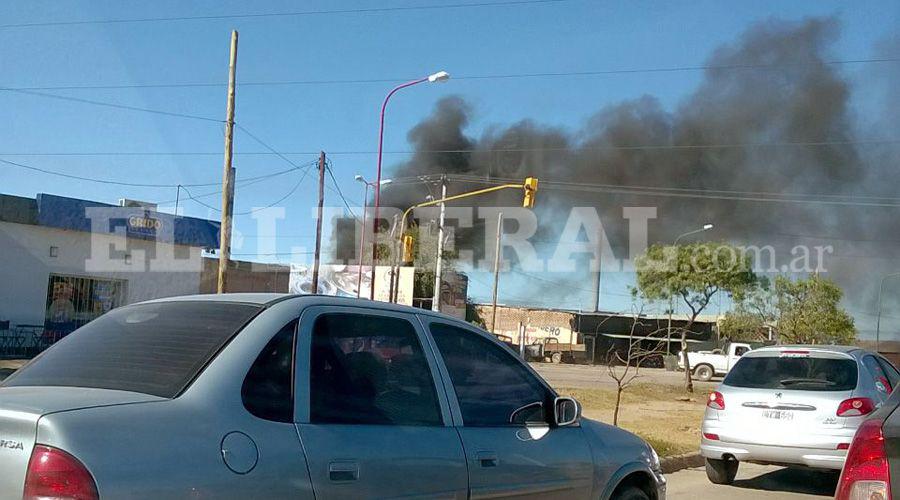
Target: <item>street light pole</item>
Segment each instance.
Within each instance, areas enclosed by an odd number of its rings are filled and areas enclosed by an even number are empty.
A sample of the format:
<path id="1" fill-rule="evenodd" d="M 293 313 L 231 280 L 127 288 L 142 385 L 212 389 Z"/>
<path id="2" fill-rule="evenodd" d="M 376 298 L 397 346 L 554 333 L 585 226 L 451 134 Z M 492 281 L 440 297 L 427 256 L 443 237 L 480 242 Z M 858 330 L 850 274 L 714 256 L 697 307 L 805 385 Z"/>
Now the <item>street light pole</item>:
<path id="1" fill-rule="evenodd" d="M 674 304 L 673 298 L 670 296 L 669 300 L 667 334 L 667 354 L 671 356 L 671 327 Z M 705 223 L 702 227 L 682 234 L 677 237 L 676 238 L 673 243 L 673 247 L 677 247 L 678 241 L 682 238 L 691 235 L 710 230 L 714 227 L 712 223 Z"/>
<path id="2" fill-rule="evenodd" d="M 367 203 L 368 199 L 368 189 L 375 184 L 370 182 L 361 175 L 356 175 L 354 179 L 364 184 L 365 188 L 364 192 L 360 239 L 359 252 L 359 260 L 357 286 L 357 298 L 361 298 L 361 284 L 363 269 L 363 257 L 365 245 L 365 241 L 366 219 L 368 207 Z M 381 185 L 385 185 L 390 183 L 392 179 L 386 179 L 381 181 Z M 373 277 L 374 275 L 374 264 L 373 266 Z"/>
<path id="3" fill-rule="evenodd" d="M 451 76 L 445 71 L 440 71 L 427 77 L 414 80 L 401 84 L 393 88 L 386 96 L 381 107 L 377 161 L 377 169 L 374 190 L 373 242 L 372 257 L 372 265 L 373 269 L 372 284 L 370 299 L 374 300 L 375 288 L 374 283 L 375 275 L 374 270 L 377 259 L 377 240 L 380 202 L 380 189 L 382 169 L 383 144 L 385 113 L 388 102 L 393 95 L 400 90 L 418 84 L 427 82 L 431 83 L 447 81 Z"/>
<path id="4" fill-rule="evenodd" d="M 444 242 L 445 204 L 441 202 L 439 206 L 438 235 L 435 274 L 434 292 L 433 295 L 432 310 L 436 312 L 440 312 L 440 306 L 442 279 L 442 258 Z M 446 176 L 442 176 L 442 182 L 441 199 L 447 198 L 447 187 Z"/>
<path id="5" fill-rule="evenodd" d="M 364 184 L 364 192 L 362 216 L 360 242 L 358 256 L 359 256 L 357 286 L 357 298 L 361 297 L 362 276 L 363 270 L 363 256 L 365 245 L 366 217 L 368 208 L 367 204 L 369 183 L 360 175 L 356 175 L 354 178 Z"/>
<path id="6" fill-rule="evenodd" d="M 878 305 L 876 325 L 875 347 L 875 351 L 879 353 L 880 335 L 880 325 L 882 309 L 882 299 L 884 284 L 887 278 L 893 277 L 900 276 L 900 272 L 895 272 L 883 276 L 881 280 L 878 297 Z"/>

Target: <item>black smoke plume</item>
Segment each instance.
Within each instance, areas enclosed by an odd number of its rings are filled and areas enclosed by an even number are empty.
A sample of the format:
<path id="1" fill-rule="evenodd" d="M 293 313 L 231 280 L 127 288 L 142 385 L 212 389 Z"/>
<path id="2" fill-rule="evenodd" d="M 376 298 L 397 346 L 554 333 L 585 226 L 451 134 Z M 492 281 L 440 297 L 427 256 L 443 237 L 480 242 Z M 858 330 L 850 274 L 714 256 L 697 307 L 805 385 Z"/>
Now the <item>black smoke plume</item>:
<path id="1" fill-rule="evenodd" d="M 818 18 L 795 22 L 770 20 L 750 28 L 733 43 L 718 48 L 708 58 L 704 77 L 697 89 L 672 110 L 666 109 L 650 94 L 600 109 L 574 134 L 526 120 L 506 127 L 494 126 L 477 138 L 465 133 L 472 111 L 462 97 L 447 97 L 407 135 L 415 151 L 408 161 L 395 166 L 391 175 L 397 179 L 434 174 L 478 176 L 484 179 L 537 177 L 545 181 L 717 191 L 717 198 L 666 197 L 616 193 L 589 193 L 546 188 L 539 191 L 537 212 L 542 240 L 559 232 L 571 206 L 597 206 L 617 258 L 627 258 L 627 226 L 622 218 L 623 206 L 657 206 L 658 218 L 650 223 L 650 242 L 671 242 L 677 235 L 709 221 L 716 223 L 715 233 L 703 236 L 748 245 L 773 245 L 786 260 L 793 245 L 834 245 L 834 255 L 824 263 L 847 292 L 847 301 L 856 308 L 872 312 L 880 269 L 893 264 L 889 260 L 855 259 L 854 254 L 891 256 L 894 245 L 860 244 L 849 240 L 900 240 L 894 233 L 900 209 L 833 204 L 789 203 L 727 200 L 727 191 L 854 196 L 893 196 L 897 167 L 871 163 L 895 157 L 896 148 L 871 154 L 879 145 L 856 143 L 859 127 L 851 110 L 851 87 L 842 65 L 830 64 L 829 46 L 840 34 L 835 19 Z M 429 192 L 421 185 L 396 186 L 383 192 L 384 204 L 402 207 L 421 200 Z M 461 235 L 456 247 L 473 248 L 483 256 L 484 232 L 477 230 Z M 477 205 L 519 205 L 522 194 L 515 192 L 477 200 Z M 478 188 L 478 183 L 452 182 L 451 193 Z M 885 108 L 897 110 L 895 80 L 890 100 Z"/>

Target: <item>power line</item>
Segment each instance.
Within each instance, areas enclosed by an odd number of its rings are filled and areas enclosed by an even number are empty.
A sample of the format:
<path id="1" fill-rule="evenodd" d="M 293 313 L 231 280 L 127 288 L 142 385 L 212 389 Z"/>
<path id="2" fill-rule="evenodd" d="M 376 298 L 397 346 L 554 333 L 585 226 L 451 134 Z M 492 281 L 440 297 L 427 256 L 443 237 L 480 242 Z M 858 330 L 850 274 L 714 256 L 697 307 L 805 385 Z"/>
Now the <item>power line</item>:
<path id="1" fill-rule="evenodd" d="M 683 192 L 698 192 L 720 194 L 729 194 L 783 197 L 800 197 L 846 199 L 884 200 L 900 202 L 900 198 L 868 195 L 817 194 L 749 191 L 708 189 L 704 188 L 691 188 L 652 186 L 619 185 L 607 184 L 588 184 L 594 186 L 608 188 L 621 188 Z M 492 178 L 488 180 L 478 176 L 455 175 L 452 177 L 462 180 L 478 181 L 482 180 L 499 183 L 516 182 L 521 179 L 509 178 Z M 586 184 L 561 181 L 547 181 L 559 185 L 576 185 L 581 186 Z"/>
<path id="2" fill-rule="evenodd" d="M 574 153 L 582 151 L 653 151 L 713 149 L 775 148 L 806 147 L 860 146 L 871 145 L 875 146 L 900 144 L 900 138 L 888 138 L 890 139 L 837 140 L 761 143 L 699 144 L 596 146 L 507 148 L 432 149 L 414 150 L 385 150 L 383 154 L 409 155 L 416 154 L 516 153 L 533 152 L 567 152 Z M 123 152 L 0 152 L 4 156 L 214 156 L 221 155 L 221 152 L 205 151 L 183 152 L 121 151 Z M 328 152 L 330 156 L 359 155 L 373 155 L 378 153 L 374 150 L 337 150 Z M 234 152 L 235 155 L 250 156 L 271 155 L 276 153 L 261 151 Z M 286 151 L 279 153 L 285 155 L 313 155 L 319 153 L 311 151 Z"/>
<path id="3" fill-rule="evenodd" d="M 15 167 L 66 178 L 103 184 L 124 186 L 131 187 L 154 188 L 177 188 L 215 186 L 221 184 L 217 182 L 202 183 L 163 184 L 155 183 L 137 183 L 120 181 L 76 175 L 11 161 L 0 158 L 0 162 Z M 243 182 L 249 184 L 253 181 L 259 181 L 285 174 L 289 172 L 308 167 L 308 165 L 302 165 L 272 173 L 242 179 L 237 182 Z M 210 193 L 198 196 L 201 197 L 221 193 L 221 191 Z"/>
<path id="4" fill-rule="evenodd" d="M 336 192 L 342 200 L 345 206 L 350 213 L 353 218 L 357 220 L 357 217 L 353 211 L 348 201 L 342 192 L 340 186 L 335 178 L 329 161 L 326 164 L 326 169 L 331 179 L 334 186 Z"/>
<path id="5" fill-rule="evenodd" d="M 307 255 L 315 253 L 311 251 L 305 251 L 303 252 L 282 252 L 260 253 L 231 253 L 231 255 L 236 256 L 284 256 L 303 255 Z"/>
<path id="6" fill-rule="evenodd" d="M 305 171 L 300 178 L 286 194 L 277 200 L 265 206 L 256 208 L 241 212 L 236 212 L 232 215 L 248 215 L 274 207 L 293 195 L 308 175 L 311 170 L 311 166 L 307 166 Z M 188 199 L 216 212 L 221 212 L 221 209 L 213 206 L 201 201 L 196 197 L 191 194 L 189 190 L 182 186 L 188 194 Z M 214 193 L 207 193 L 210 195 Z"/>
<path id="7" fill-rule="evenodd" d="M 846 195 L 820 195 L 765 193 L 730 191 L 725 192 L 699 189 L 617 185 L 566 182 L 558 181 L 542 181 L 542 189 L 582 192 L 659 197 L 672 197 L 734 201 L 770 202 L 781 203 L 802 203 L 849 206 L 900 208 L 900 198 L 854 196 Z M 448 178 L 469 182 L 485 184 L 500 184 L 510 182 L 520 182 L 522 179 L 506 179 L 496 178 L 486 179 L 452 175 Z M 858 199 L 888 200 L 892 203 L 873 201 L 854 201 Z M 816 196 L 829 198 L 834 197 L 844 199 L 821 199 L 811 198 Z"/>
<path id="8" fill-rule="evenodd" d="M 133 187 L 160 188 L 177 188 L 179 184 L 138 183 L 117 181 L 76 175 L 51 170 L 11 161 L 0 158 L 0 162 L 12 166 L 51 175 L 72 179 L 103 184 Z M 188 187 L 196 187 L 217 185 L 219 183 L 194 183 L 192 184 L 180 184 L 181 188 Z"/>
<path id="9" fill-rule="evenodd" d="M 0 87 L 0 91 L 12 92 L 22 94 L 80 103 L 126 110 L 142 112 L 166 116 L 184 118 L 211 122 L 224 123 L 224 120 L 183 113 L 173 112 L 113 103 L 108 102 L 47 93 L 6 87 Z"/>
<path id="10" fill-rule="evenodd" d="M 568 289 L 587 292 L 594 294 L 597 290 L 590 289 L 586 289 L 573 286 L 569 283 L 556 281 L 544 278 L 515 269 L 510 270 L 517 274 L 542 281 L 552 284 L 564 287 Z M 612 295 L 626 297 L 631 297 L 631 295 L 627 294 L 603 291 L 601 295 Z"/>
<path id="11" fill-rule="evenodd" d="M 432 5 L 381 7 L 347 9 L 315 10 L 284 12 L 190 16 L 151 17 L 96 20 L 66 21 L 54 21 L 8 24 L 0 25 L 0 29 L 64 26 L 137 23 L 241 19 L 309 16 L 320 15 L 382 13 L 392 12 L 421 11 L 472 8 L 561 3 L 571 0 L 506 0 L 508 1 L 467 3 L 452 3 Z"/>
<path id="12" fill-rule="evenodd" d="M 823 61 L 811 61 L 807 63 L 781 64 L 688 65 L 682 66 L 637 68 L 604 69 L 596 70 L 548 72 L 453 75 L 452 80 L 497 80 L 565 77 L 582 77 L 637 74 L 706 71 L 752 70 L 768 70 L 823 65 L 833 66 L 840 65 L 873 64 L 900 62 L 900 57 L 856 59 Z M 218 82 L 184 82 L 178 83 L 122 84 L 76 84 L 8 87 L 3 90 L 39 91 L 44 90 L 104 90 L 182 88 L 219 88 L 226 84 Z M 239 82 L 238 87 L 271 86 L 307 86 L 330 85 L 387 84 L 410 80 L 415 78 L 409 76 L 405 77 L 364 79 L 329 79 L 307 80 L 255 81 Z"/>

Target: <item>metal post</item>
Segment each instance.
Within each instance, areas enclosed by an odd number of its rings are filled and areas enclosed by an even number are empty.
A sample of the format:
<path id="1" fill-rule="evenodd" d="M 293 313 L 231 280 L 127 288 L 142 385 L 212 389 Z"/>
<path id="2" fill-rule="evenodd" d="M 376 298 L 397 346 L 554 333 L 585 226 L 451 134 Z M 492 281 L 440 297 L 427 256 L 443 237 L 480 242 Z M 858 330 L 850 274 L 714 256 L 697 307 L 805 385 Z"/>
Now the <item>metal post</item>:
<path id="1" fill-rule="evenodd" d="M 238 32 L 233 29 L 231 40 L 225 129 L 225 155 L 223 171 L 222 214 L 221 219 L 217 293 L 225 293 L 227 286 L 227 268 L 230 257 L 230 244 L 233 210 L 234 184 L 235 172 L 232 166 L 235 94 L 236 65 L 238 44 Z"/>
<path id="2" fill-rule="evenodd" d="M 363 271 L 364 251 L 365 243 L 367 200 L 369 183 L 364 182 L 365 188 L 364 200 L 361 225 L 361 231 L 358 259 L 359 257 L 359 264 L 357 286 L 357 298 L 361 298 L 361 283 Z M 374 276 L 374 265 L 373 267 L 373 278 Z"/>
<path id="3" fill-rule="evenodd" d="M 491 332 L 496 334 L 496 318 L 498 294 L 499 274 L 501 255 L 500 257 L 503 214 L 501 211 L 498 215 L 498 219 L 496 236 L 494 266 L 494 278 L 492 300 L 492 313 Z"/>
<path id="4" fill-rule="evenodd" d="M 418 79 L 404 83 L 393 88 L 386 96 L 381 107 L 379 133 L 379 138 L 377 160 L 377 169 L 374 190 L 373 240 L 372 259 L 373 269 L 377 260 L 378 231 L 380 200 L 380 191 L 382 168 L 383 142 L 385 114 L 386 108 L 390 99 L 397 91 L 410 86 L 429 81 L 428 77 Z M 375 289 L 374 284 L 374 272 L 372 279 L 373 284 L 370 298 L 374 300 Z"/>
<path id="5" fill-rule="evenodd" d="M 876 326 L 875 347 L 875 351 L 879 353 L 880 335 L 880 327 L 882 308 L 882 299 L 884 284 L 887 278 L 898 276 L 900 276 L 900 272 L 895 272 L 883 276 L 881 280 L 878 297 L 878 304 Z"/>
<path id="6" fill-rule="evenodd" d="M 435 275 L 435 279 L 432 310 L 438 312 L 440 311 L 440 305 L 442 281 L 442 259 L 444 240 L 445 204 L 442 200 L 439 206 L 438 236 Z M 442 176 L 442 182 L 441 199 L 446 198 L 447 187 L 446 176 Z"/>

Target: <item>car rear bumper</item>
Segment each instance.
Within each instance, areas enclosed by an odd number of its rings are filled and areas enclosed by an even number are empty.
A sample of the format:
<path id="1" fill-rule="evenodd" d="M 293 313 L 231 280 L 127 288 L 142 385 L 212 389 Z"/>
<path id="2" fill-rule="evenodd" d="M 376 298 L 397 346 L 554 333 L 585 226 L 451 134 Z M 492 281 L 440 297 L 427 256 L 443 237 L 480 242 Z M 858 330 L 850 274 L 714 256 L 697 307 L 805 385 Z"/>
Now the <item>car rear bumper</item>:
<path id="1" fill-rule="evenodd" d="M 704 435 L 709 433 L 718 435 L 721 440 L 711 440 L 701 435 L 700 453 L 704 458 L 719 459 L 730 456 L 740 461 L 753 461 L 792 465 L 800 465 L 815 468 L 840 470 L 843 466 L 847 453 L 846 449 L 838 449 L 838 445 L 851 443 L 855 429 L 834 429 L 834 433 L 803 436 L 804 441 L 784 439 L 782 443 L 768 435 L 765 444 L 739 442 L 729 439 L 736 434 L 719 425 L 710 425 L 705 421 L 702 431 Z"/>

